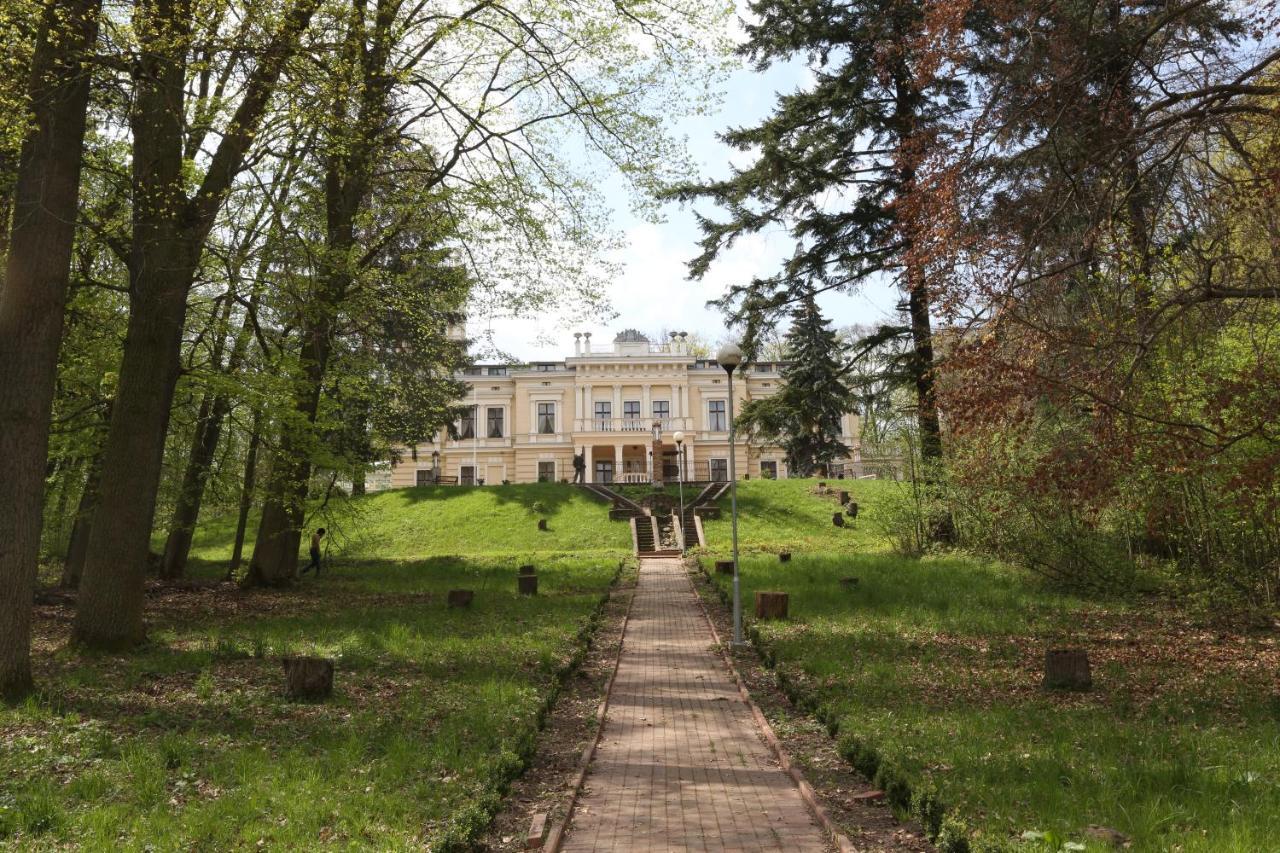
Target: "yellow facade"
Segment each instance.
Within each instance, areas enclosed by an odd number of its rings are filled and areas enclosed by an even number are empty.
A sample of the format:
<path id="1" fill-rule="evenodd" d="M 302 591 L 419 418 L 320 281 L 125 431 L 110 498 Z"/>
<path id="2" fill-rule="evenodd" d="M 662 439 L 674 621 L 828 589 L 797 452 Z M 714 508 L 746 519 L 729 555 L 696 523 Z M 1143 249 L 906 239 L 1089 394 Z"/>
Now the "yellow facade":
<path id="1" fill-rule="evenodd" d="M 674 482 L 680 475 L 675 434 L 683 434 L 684 478 L 690 482 L 728 479 L 728 376 L 715 362 L 690 356 L 685 338 L 674 334 L 669 341 L 657 345 L 630 329 L 618 335 L 608 348 L 592 347 L 589 334 L 575 334 L 575 353 L 563 361 L 508 365 L 476 365 L 459 377 L 471 389 L 465 401 L 476 415 L 456 425 L 462 438 L 450 439 L 443 431 L 434 441 L 405 452 L 392 470 L 391 484 L 394 488 L 428 483 L 436 473 L 447 481 L 495 483 L 574 480 L 574 452 L 585 454 L 587 482 L 651 482 L 656 478 Z M 782 381 L 778 364 L 758 363 L 735 372 L 733 412 L 739 412 L 745 402 L 775 394 Z M 780 448 L 747 443 L 739 438 L 734 462 L 737 477 L 788 476 Z M 855 450 L 849 462 L 857 460 L 858 417 L 854 412 L 844 418 L 844 442 Z"/>

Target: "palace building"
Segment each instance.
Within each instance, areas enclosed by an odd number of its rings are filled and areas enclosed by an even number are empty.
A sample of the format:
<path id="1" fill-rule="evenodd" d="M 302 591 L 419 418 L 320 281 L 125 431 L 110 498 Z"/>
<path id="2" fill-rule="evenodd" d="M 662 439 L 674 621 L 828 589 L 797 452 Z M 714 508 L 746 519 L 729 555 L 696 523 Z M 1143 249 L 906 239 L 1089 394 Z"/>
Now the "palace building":
<path id="1" fill-rule="evenodd" d="M 487 484 L 574 480 L 574 453 L 585 455 L 587 483 L 675 481 L 682 474 L 675 434 L 681 433 L 685 481 L 721 481 L 729 479 L 729 386 L 726 372 L 715 361 L 690 355 L 687 334 L 672 333 L 668 341 L 656 343 L 630 328 L 618 334 L 606 349 L 592 344 L 591 333 L 575 333 L 574 354 L 563 361 L 474 365 L 457 377 L 469 387 L 470 411 L 456 425 L 456 440 L 442 431 L 434 441 L 406 451 L 391 472 L 391 487 L 402 487 L 432 483 Z M 779 363 L 749 363 L 735 371 L 733 411 L 737 414 L 746 402 L 776 393 L 782 381 Z M 788 475 L 780 448 L 747 443 L 745 436 L 738 436 L 735 463 L 738 478 L 776 478 Z M 850 463 L 857 463 L 858 416 L 852 412 L 844 418 L 844 442 L 854 450 Z"/>

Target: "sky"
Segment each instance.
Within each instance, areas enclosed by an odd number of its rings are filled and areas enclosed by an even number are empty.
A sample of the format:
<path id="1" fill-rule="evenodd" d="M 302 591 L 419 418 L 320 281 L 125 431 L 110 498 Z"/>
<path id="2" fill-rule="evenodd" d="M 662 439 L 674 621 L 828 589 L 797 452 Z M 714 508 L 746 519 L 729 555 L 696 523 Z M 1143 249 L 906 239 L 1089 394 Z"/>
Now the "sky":
<path id="1" fill-rule="evenodd" d="M 621 273 L 610 282 L 607 295 L 617 318 L 571 323 L 553 311 L 535 317 L 495 318 L 474 315 L 468 324 L 469 337 L 477 337 L 491 332 L 494 344 L 522 360 L 558 359 L 572 353 L 573 331 L 591 331 L 597 345 L 611 341 L 614 333 L 624 328 L 635 328 L 652 335 L 665 330 L 688 331 L 715 343 L 728 335 L 722 314 L 706 302 L 724 294 L 732 284 L 745 282 L 756 275 L 773 273 L 792 247 L 785 233 L 751 235 L 738 241 L 730 252 L 721 255 L 701 281 L 688 280 L 687 264 L 697 253 L 698 230 L 690 209 L 674 202 L 665 206 L 661 223 L 648 222 L 632 214 L 621 178 L 607 183 L 602 191 L 612 211 L 612 221 L 623 236 L 623 248 L 610 258 L 620 265 Z M 718 112 L 683 118 L 677 125 L 702 178 L 727 177 L 732 157 L 744 157 L 715 138 L 725 128 L 755 124 L 770 113 L 779 92 L 791 92 L 808 80 L 808 71 L 799 63 L 758 74 L 745 66 L 729 75 Z M 878 322 L 890 317 L 899 298 L 891 285 L 872 285 L 855 294 L 824 293 L 818 300 L 825 314 L 837 327 Z"/>

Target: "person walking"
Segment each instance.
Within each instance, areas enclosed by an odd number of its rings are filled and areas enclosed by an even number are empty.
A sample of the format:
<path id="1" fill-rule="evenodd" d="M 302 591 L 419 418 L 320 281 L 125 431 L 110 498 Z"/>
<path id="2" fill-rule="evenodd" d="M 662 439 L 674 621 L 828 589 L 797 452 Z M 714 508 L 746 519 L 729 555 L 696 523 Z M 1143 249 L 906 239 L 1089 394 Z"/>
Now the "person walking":
<path id="1" fill-rule="evenodd" d="M 314 567 L 317 578 L 320 574 L 321 558 L 321 541 L 326 533 L 326 528 L 318 528 L 311 538 L 310 547 L 310 563 L 302 570 L 301 574 L 305 574 Z"/>

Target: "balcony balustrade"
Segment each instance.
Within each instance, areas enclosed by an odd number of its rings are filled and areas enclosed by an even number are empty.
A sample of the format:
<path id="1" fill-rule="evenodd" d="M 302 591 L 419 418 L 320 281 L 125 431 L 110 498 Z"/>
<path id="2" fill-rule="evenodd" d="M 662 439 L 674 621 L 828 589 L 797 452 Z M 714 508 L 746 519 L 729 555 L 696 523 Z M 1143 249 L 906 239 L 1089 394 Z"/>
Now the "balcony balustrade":
<path id="1" fill-rule="evenodd" d="M 652 418 L 587 418 L 574 420 L 574 432 L 634 432 L 651 433 L 655 422 L 660 422 L 663 435 L 679 430 L 689 431 L 693 429 L 693 418 L 686 417 Z"/>

